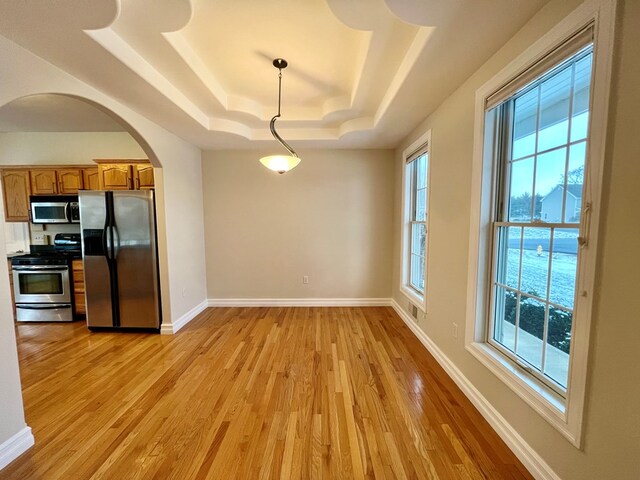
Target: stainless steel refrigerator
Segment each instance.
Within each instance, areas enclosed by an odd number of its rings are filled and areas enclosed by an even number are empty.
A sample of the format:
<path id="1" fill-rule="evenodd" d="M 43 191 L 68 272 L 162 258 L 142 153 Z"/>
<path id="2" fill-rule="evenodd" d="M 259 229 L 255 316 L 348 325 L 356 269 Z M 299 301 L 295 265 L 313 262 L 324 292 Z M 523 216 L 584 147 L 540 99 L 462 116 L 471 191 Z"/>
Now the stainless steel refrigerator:
<path id="1" fill-rule="evenodd" d="M 158 270 L 154 191 L 79 191 L 79 202 L 85 284 L 87 325 L 91 329 L 111 328 L 130 329 L 135 328 L 159 329 L 161 321 L 160 295 Z"/>

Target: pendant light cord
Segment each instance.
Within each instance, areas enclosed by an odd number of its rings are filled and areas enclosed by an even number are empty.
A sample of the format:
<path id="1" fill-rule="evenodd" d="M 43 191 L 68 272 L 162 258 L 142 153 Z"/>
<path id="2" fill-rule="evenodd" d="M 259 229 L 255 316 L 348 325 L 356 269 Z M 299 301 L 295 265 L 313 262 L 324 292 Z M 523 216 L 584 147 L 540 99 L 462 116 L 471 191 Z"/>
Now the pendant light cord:
<path id="1" fill-rule="evenodd" d="M 281 96 L 282 74 L 282 68 L 277 68 L 279 69 L 278 80 L 279 85 L 278 88 L 278 111 L 276 115 L 271 118 L 270 125 L 270 130 L 275 139 L 294 157 L 298 157 L 294 150 L 279 136 L 275 129 L 275 123 L 277 119 L 281 116 Z"/>

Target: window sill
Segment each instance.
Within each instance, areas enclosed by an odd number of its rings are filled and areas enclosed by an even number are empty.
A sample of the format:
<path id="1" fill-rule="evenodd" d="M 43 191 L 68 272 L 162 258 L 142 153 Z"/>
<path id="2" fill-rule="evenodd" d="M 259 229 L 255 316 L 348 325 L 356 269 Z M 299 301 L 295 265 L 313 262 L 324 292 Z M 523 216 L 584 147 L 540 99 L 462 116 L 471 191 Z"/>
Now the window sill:
<path id="1" fill-rule="evenodd" d="M 575 446 L 580 449 L 579 435 L 577 431 L 569 425 L 567 414 L 567 401 L 534 377 L 525 372 L 486 343 L 474 342 L 467 344 L 466 349 L 477 359 L 531 407 Z"/>
<path id="2" fill-rule="evenodd" d="M 426 305 L 425 298 L 406 286 L 402 286 L 400 290 L 411 303 L 419 309 L 422 313 L 426 313 Z"/>

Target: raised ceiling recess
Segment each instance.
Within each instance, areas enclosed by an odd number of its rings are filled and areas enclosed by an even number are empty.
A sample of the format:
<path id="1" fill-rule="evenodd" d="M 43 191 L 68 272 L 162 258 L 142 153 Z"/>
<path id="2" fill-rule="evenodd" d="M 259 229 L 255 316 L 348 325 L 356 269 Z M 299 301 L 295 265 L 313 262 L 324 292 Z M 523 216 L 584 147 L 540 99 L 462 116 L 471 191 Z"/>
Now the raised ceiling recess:
<path id="1" fill-rule="evenodd" d="M 27 2 L 12 0 L 3 3 L 0 33 L 121 101 L 171 131 L 204 148 L 261 148 L 273 142 L 268 122 L 276 106 L 273 93 L 277 85 L 271 61 L 282 56 L 290 62 L 283 86 L 286 114 L 277 122 L 280 134 L 299 147 L 392 148 L 523 25 L 546 1 L 542 0 L 272 0 L 257 1 L 215 0 L 59 0 L 53 8 L 49 2 Z"/>

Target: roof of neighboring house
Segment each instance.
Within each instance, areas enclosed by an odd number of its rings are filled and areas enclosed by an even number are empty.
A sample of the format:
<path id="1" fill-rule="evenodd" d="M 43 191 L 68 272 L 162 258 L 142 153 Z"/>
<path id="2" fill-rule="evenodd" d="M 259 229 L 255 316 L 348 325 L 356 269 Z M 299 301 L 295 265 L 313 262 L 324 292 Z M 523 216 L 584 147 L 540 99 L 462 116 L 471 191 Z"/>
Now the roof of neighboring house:
<path id="1" fill-rule="evenodd" d="M 578 199 L 582 197 L 582 190 L 583 184 L 568 184 L 567 189 L 568 193 Z M 564 185 L 558 185 L 552 189 L 548 194 L 543 197 L 541 201 L 543 201 L 554 192 L 559 189 L 563 189 Z"/>

